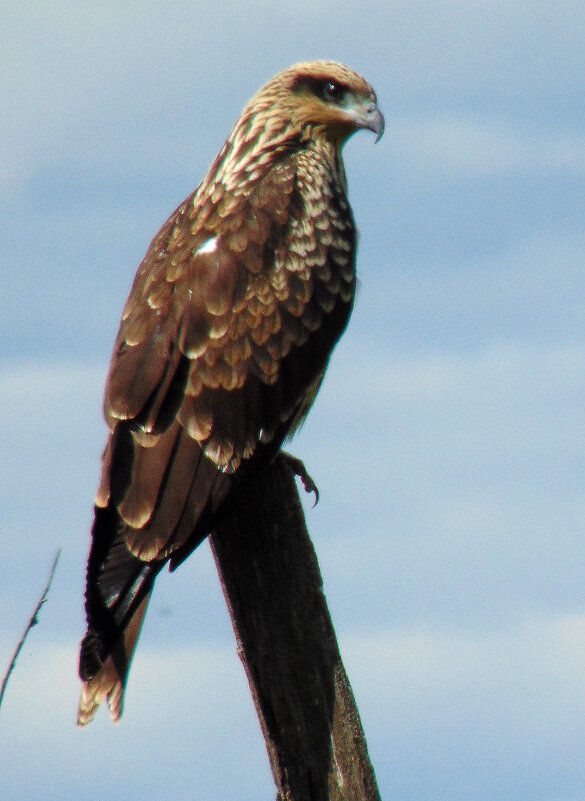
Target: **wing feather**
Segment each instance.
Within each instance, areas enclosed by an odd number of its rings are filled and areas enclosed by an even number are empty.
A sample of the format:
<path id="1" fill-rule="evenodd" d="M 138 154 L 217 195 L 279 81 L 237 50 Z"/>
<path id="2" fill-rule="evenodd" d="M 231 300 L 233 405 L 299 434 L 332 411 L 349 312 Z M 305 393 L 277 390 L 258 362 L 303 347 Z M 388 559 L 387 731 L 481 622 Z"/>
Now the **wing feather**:
<path id="1" fill-rule="evenodd" d="M 162 486 L 169 468 L 177 459 L 177 448 L 179 437 L 179 428 L 175 424 L 159 437 L 147 436 L 142 438 L 142 444 L 137 441 L 134 435 L 134 455 L 132 469 L 132 478 L 122 500 L 118 505 L 118 510 L 123 521 L 130 529 L 141 530 L 151 521 L 155 508 L 158 504 Z M 134 547 L 130 548 L 139 557 Z"/>
<path id="2" fill-rule="evenodd" d="M 140 269 L 124 313 L 106 391 L 106 414 L 112 426 L 126 420 L 134 426 L 132 443 L 116 444 L 116 469 L 111 468 L 112 448 L 105 455 L 104 468 L 115 487 L 103 479 L 98 498 L 102 506 L 114 496 L 120 516 L 129 529 L 128 542 L 132 551 L 145 559 L 158 558 L 176 538 L 168 508 L 171 500 L 182 510 L 193 485 L 176 489 L 190 470 L 201 471 L 208 460 L 223 473 L 235 472 L 253 454 L 261 439 L 269 440 L 286 420 L 296 412 L 308 387 L 324 372 L 330 351 L 346 323 L 353 296 L 353 275 L 345 288 L 333 260 L 354 244 L 353 227 L 330 201 L 331 189 L 319 203 L 313 193 L 309 204 L 300 198 L 302 164 L 295 153 L 268 172 L 250 196 L 237 199 L 225 194 L 215 198 L 220 212 L 198 215 L 205 223 L 203 230 L 193 224 L 193 203 L 183 203 L 157 236 Z M 323 243 L 323 236 L 335 233 L 344 241 L 328 249 Z M 160 518 L 172 526 L 165 531 L 157 519 L 157 507 L 165 507 Z M 212 240 L 214 247 L 201 247 Z"/>

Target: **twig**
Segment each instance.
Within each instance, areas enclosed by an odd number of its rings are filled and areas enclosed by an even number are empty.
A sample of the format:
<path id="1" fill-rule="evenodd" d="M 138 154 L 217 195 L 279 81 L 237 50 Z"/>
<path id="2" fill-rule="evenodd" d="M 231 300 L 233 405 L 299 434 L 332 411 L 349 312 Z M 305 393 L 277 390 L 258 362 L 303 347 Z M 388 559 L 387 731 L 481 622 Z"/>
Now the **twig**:
<path id="1" fill-rule="evenodd" d="M 29 632 L 38 622 L 38 615 L 41 608 L 47 599 L 51 584 L 53 580 L 59 558 L 61 553 L 61 549 L 59 549 L 54 558 L 49 577 L 42 594 L 16 648 L 11 661 L 2 682 L 0 693 L 0 708 L 1 706 L 8 681 L 13 670 L 20 652 L 24 644 Z"/>

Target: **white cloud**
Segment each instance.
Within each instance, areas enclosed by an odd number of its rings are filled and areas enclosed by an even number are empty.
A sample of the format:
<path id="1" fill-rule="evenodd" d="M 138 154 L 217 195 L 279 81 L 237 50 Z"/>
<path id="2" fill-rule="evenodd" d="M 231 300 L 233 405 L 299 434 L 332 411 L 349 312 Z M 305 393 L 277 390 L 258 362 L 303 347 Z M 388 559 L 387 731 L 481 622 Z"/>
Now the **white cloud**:
<path id="1" fill-rule="evenodd" d="M 316 405 L 302 435 L 304 444 L 333 424 L 343 428 L 344 438 L 328 439 L 327 433 L 323 434 L 332 463 L 338 463 L 342 449 L 348 451 L 345 457 L 364 466 L 353 473 L 362 476 L 368 459 L 379 468 L 389 465 L 389 460 L 402 462 L 403 458 L 427 460 L 429 472 L 444 469 L 454 461 L 476 466 L 499 462 L 504 465 L 517 458 L 545 458 L 557 455 L 570 459 L 582 450 L 584 413 L 579 401 L 584 391 L 585 343 L 530 345 L 515 341 L 490 343 L 475 350 L 458 352 L 439 350 L 405 356 L 387 349 L 374 350 L 370 341 L 354 342 L 332 364 Z"/>
<path id="2" fill-rule="evenodd" d="M 404 713 L 415 695 L 427 700 L 435 697 L 436 705 L 427 712 L 438 720 L 444 719 L 445 707 L 453 705 L 459 698 L 463 708 L 466 700 L 460 693 L 464 685 L 472 698 L 482 703 L 500 705 L 502 714 L 514 714 L 507 710 L 511 696 L 521 697 L 526 716 L 545 708 L 550 718 L 567 716 L 573 718 L 573 704 L 585 704 L 585 686 L 581 680 L 585 664 L 585 614 L 572 614 L 511 621 L 497 629 L 467 630 L 398 628 L 364 634 L 357 631 L 342 636 L 342 645 L 346 660 L 356 683 L 364 684 L 372 700 L 376 697 L 396 706 L 398 713 Z M 580 726 L 585 728 L 585 719 L 581 719 Z M 383 676 L 381 687 L 377 679 Z"/>
<path id="3" fill-rule="evenodd" d="M 3 25 L 6 46 L 0 58 L 0 96 L 5 113 L 1 134 L 0 191 L 9 196 L 22 189 L 38 170 L 87 169 L 96 165 L 116 171 L 151 162 L 164 171 L 172 169 L 176 155 L 194 158 L 196 177 L 212 157 L 241 107 L 255 88 L 279 68 L 303 58 L 326 56 L 345 59 L 368 73 L 377 88 L 388 117 L 388 131 L 402 141 L 404 154 L 415 164 L 426 164 L 432 153 L 441 157 L 446 167 L 479 173 L 542 161 L 554 167 L 584 169 L 580 138 L 560 133 L 560 138 L 518 135 L 497 123 L 487 130 L 475 121 L 441 116 L 431 121 L 398 122 L 395 106 L 408 109 L 420 103 L 436 108 L 440 91 L 467 104 L 470 90 L 491 98 L 523 96 L 538 106 L 548 93 L 571 92 L 584 64 L 579 36 L 584 11 L 576 4 L 554 14 L 548 3 L 424 3 L 321 3 L 299 11 L 298 3 L 270 4 L 271 15 L 266 15 L 266 2 L 243 6 L 229 2 L 214 5 L 214 14 L 203 18 L 197 5 L 178 3 L 172 15 L 158 3 L 139 3 L 88 5 L 22 3 L 4 8 Z M 361 25 L 354 26 L 357 11 Z"/>
<path id="4" fill-rule="evenodd" d="M 504 783 L 497 797 L 512 797 L 510 770 L 524 776 L 537 761 L 544 760 L 535 770 L 546 770 L 550 762 L 561 759 L 566 771 L 558 780 L 556 790 L 562 798 L 562 786 L 574 787 L 583 775 L 579 744 L 585 735 L 585 686 L 582 679 L 585 668 L 585 618 L 582 614 L 512 621 L 499 629 L 472 631 L 398 629 L 364 636 L 357 632 L 342 638 L 342 651 L 361 706 L 362 715 L 377 740 L 376 753 L 393 755 L 416 771 L 418 762 L 423 768 L 428 789 L 433 780 L 428 764 L 457 748 L 458 757 L 445 765 L 442 784 L 451 785 L 457 798 L 461 797 L 457 779 L 458 763 L 466 764 L 472 775 L 475 765 L 478 777 L 469 779 L 472 797 L 495 797 L 493 786 Z M 481 763 L 493 765 L 493 773 L 482 790 Z"/>
<path id="5" fill-rule="evenodd" d="M 80 684 L 76 675 L 77 647 L 72 643 L 65 647 L 54 647 L 38 637 L 21 653 L 3 702 L 0 746 L 3 756 L 3 790 L 12 800 L 61 799 L 64 794 L 89 800 L 120 797 L 131 799 L 155 796 L 160 799 L 187 798 L 190 792 L 212 800 L 233 797 L 251 799 L 270 794 L 271 782 L 264 745 L 234 645 L 209 647 L 142 649 L 133 664 L 124 716 L 118 727 L 111 724 L 106 709 L 100 709 L 96 719 L 83 731 L 74 726 Z"/>
<path id="6" fill-rule="evenodd" d="M 348 347 L 349 361 L 335 358 L 319 404 L 307 425 L 308 467 L 324 480 L 321 504 L 307 517 L 322 564 L 326 590 L 341 641 L 342 654 L 355 689 L 383 792 L 402 786 L 402 797 L 429 797 L 430 775 L 455 752 L 468 766 L 467 797 L 481 798 L 473 777 L 494 766 L 485 797 L 513 798 L 505 776 L 518 765 L 526 776 L 532 761 L 548 749 L 559 762 L 565 753 L 576 754 L 584 732 L 574 709 L 584 705 L 580 679 L 585 657 L 585 619 L 579 614 L 553 611 L 578 607 L 580 523 L 573 496 L 551 491 L 550 466 L 580 449 L 574 433 L 582 426 L 583 349 L 575 344 L 535 347 L 510 342 L 464 353 L 435 352 L 400 358 L 390 352 L 366 359 L 356 343 Z M 29 532 L 12 554 L 11 576 L 3 580 L 5 610 L 16 618 L 11 585 L 32 587 L 24 549 L 37 553 L 48 546 L 47 532 L 75 524 L 62 572 L 56 578 L 49 604 L 12 681 L 3 719 L 12 737 L 0 744 L 12 767 L 4 780 L 17 800 L 22 767 L 19 754 L 35 753 L 26 799 L 47 798 L 42 778 L 67 756 L 71 793 L 84 789 L 86 799 L 114 792 L 120 773 L 104 776 L 94 756 L 99 752 L 102 764 L 122 758 L 129 764 L 125 773 L 137 796 L 146 791 L 144 765 L 161 759 L 174 769 L 172 782 L 153 779 L 158 796 L 196 784 L 207 798 L 226 797 L 244 776 L 251 798 L 271 791 L 266 758 L 233 642 L 213 640 L 226 624 L 215 624 L 222 603 L 208 552 L 195 554 L 180 574 L 162 577 L 132 672 L 124 723 L 115 729 L 103 714 L 86 733 L 72 728 L 78 681 L 75 676 L 76 642 L 52 647 L 57 624 L 68 633 L 74 624 L 81 634 L 81 588 L 87 533 L 78 505 L 88 512 L 102 439 L 97 420 L 104 368 L 34 364 L 1 372 L 2 414 L 11 421 L 10 442 L 16 471 L 5 479 L 16 488 L 21 474 L 30 486 L 36 468 L 51 475 L 33 506 L 45 510 L 44 527 Z M 215 622 L 207 646 L 177 647 L 191 619 L 196 637 L 205 617 Z M 534 459 L 542 464 L 543 475 L 511 482 L 509 469 L 519 457 L 525 465 Z M 94 462 L 91 466 L 83 431 L 89 418 L 96 418 Z M 236 754 L 222 785 L 215 776 L 225 753 Z M 62 509 L 53 506 L 64 479 L 71 495 Z M 427 779 L 422 791 L 405 790 L 414 780 L 412 771 Z M 496 472 L 483 482 L 476 466 L 496 464 Z M 455 766 L 443 772 L 443 782 L 456 788 Z M 175 614 L 169 626 L 158 612 L 171 605 Z M 576 784 L 579 768 L 566 767 L 567 782 Z M 80 452 L 89 478 L 74 468 Z M 64 429 L 74 446 L 60 446 Z M 372 427 L 366 444 L 363 437 L 364 420 Z M 189 759 L 194 750 L 200 756 L 194 767 Z M 254 743 L 241 750 L 243 735 Z M 30 425 L 23 440 L 21 420 Z M 164 740 L 147 734 L 164 730 Z M 17 608 L 30 613 L 28 600 Z M 38 441 L 50 436 L 39 453 Z M 323 538 L 323 526 L 335 533 Z"/>
<path id="7" fill-rule="evenodd" d="M 482 120 L 442 113 L 431 119 L 392 119 L 389 130 L 392 141 L 393 159 L 399 169 L 415 170 L 420 177 L 438 176 L 459 180 L 463 177 L 475 178 L 484 176 L 547 170 L 551 171 L 584 173 L 585 169 L 585 135 L 569 135 L 565 133 L 511 128 L 510 124 L 497 120 Z"/>
<path id="8" fill-rule="evenodd" d="M 382 794 L 406 797 L 512 799 L 522 790 L 533 798 L 571 798 L 584 778 L 579 752 L 585 733 L 585 690 L 582 678 L 585 667 L 585 617 L 581 614 L 529 618 L 482 631 L 397 627 L 363 634 L 357 631 L 340 636 L 341 653 L 358 702 Z M 73 726 L 79 685 L 75 673 L 75 646 L 57 647 L 37 641 L 22 654 L 6 695 L 0 739 L 3 756 L 3 786 L 13 800 L 59 799 L 64 791 L 81 795 L 89 801 L 120 792 L 122 777 L 128 800 L 153 795 L 160 799 L 182 798 L 193 792 L 211 800 L 234 796 L 250 800 L 273 791 L 267 759 L 244 675 L 233 645 L 182 647 L 170 646 L 141 648 L 133 666 L 124 718 L 118 727 L 110 724 L 104 709 L 87 729 L 80 731 Z M 531 776 L 548 783 L 539 794 L 530 794 Z M 564 765 L 563 773 L 552 779 L 546 774 L 551 763 Z M 55 778 L 47 787 L 46 776 Z"/>
<path id="9" fill-rule="evenodd" d="M 397 302 L 403 304 L 407 314 L 423 311 L 432 324 L 435 315 L 452 314 L 452 327 L 464 318 L 473 316 L 486 328 L 485 333 L 493 339 L 501 337 L 500 327 L 503 320 L 508 338 L 521 338 L 526 334 L 536 342 L 553 321 L 558 338 L 564 339 L 566 322 L 573 319 L 580 297 L 585 294 L 580 281 L 581 266 L 585 258 L 585 236 L 582 231 L 564 232 L 556 219 L 552 219 L 548 230 L 534 230 L 528 235 L 518 237 L 511 246 L 497 249 L 495 253 L 465 256 L 446 269 L 437 269 L 435 265 L 408 265 L 397 271 L 391 296 L 389 313 L 397 312 Z M 533 327 L 525 328 L 526 315 L 532 315 Z M 497 242 L 498 233 L 495 229 L 494 237 Z"/>

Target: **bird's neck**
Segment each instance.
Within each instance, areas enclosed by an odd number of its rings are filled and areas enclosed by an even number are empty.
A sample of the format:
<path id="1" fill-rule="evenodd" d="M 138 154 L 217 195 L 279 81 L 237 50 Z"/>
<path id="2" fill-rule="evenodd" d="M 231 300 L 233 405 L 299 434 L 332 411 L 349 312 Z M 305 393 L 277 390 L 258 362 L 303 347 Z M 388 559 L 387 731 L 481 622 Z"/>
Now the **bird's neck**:
<path id="1" fill-rule="evenodd" d="M 219 153 L 197 192 L 196 203 L 203 204 L 226 191 L 234 197 L 248 197 L 255 187 L 277 162 L 291 152 L 303 150 L 313 151 L 317 157 L 328 162 L 333 172 L 339 176 L 340 182 L 345 188 L 345 174 L 341 157 L 341 142 L 334 137 L 328 136 L 330 132 L 315 125 L 307 125 L 301 130 L 291 122 L 257 112 L 244 114 Z"/>

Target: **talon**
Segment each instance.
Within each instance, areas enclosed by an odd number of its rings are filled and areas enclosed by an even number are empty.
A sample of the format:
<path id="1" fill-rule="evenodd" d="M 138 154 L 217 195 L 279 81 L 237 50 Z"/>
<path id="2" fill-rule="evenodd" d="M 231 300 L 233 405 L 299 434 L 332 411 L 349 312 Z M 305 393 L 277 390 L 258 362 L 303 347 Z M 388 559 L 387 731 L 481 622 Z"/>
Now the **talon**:
<path id="1" fill-rule="evenodd" d="M 320 497 L 318 487 L 306 469 L 302 460 L 284 451 L 280 451 L 279 455 L 288 465 L 293 472 L 302 482 L 305 492 L 310 493 L 314 493 L 315 497 L 313 508 L 317 505 Z"/>

